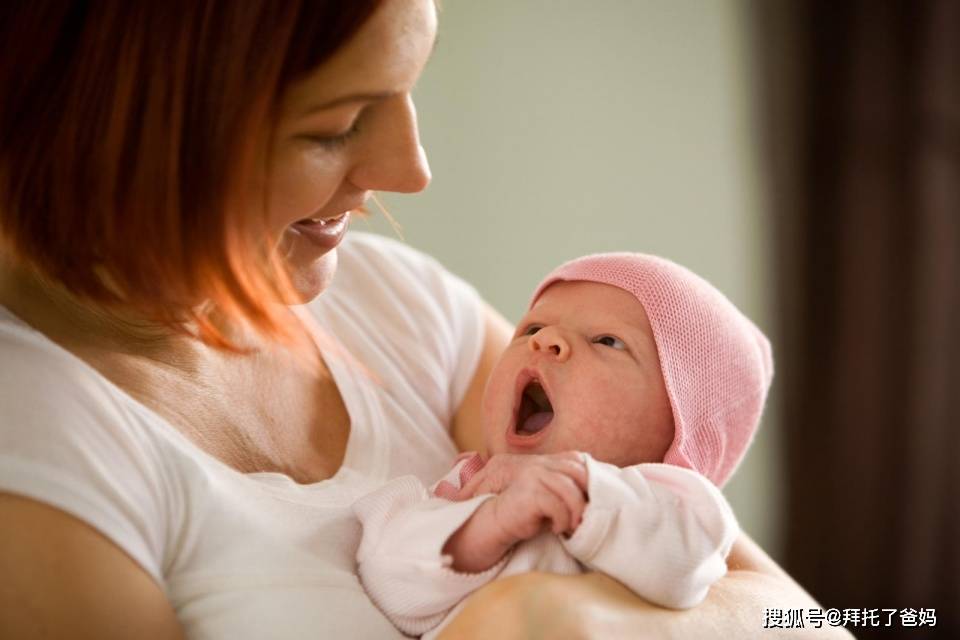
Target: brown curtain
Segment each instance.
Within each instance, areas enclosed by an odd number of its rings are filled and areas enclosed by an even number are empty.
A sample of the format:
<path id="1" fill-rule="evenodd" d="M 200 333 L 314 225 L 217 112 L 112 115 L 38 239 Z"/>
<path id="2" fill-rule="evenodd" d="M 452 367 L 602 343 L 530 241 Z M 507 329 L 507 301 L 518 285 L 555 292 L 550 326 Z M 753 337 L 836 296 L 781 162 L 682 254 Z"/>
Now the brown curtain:
<path id="1" fill-rule="evenodd" d="M 937 627 L 909 628 L 848 627 L 859 638 L 960 638 L 960 227 L 960 0 L 871 1 L 755 0 L 753 10 L 764 131 L 772 214 L 776 218 L 780 324 L 778 372 L 785 430 L 787 569 L 827 608 L 936 608 Z"/>

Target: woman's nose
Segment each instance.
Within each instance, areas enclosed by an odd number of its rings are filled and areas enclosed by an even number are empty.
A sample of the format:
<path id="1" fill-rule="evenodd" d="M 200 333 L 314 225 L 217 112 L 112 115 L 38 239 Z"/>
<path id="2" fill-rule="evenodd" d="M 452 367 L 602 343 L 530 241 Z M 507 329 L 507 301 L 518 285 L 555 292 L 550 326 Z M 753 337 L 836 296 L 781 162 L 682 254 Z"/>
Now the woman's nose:
<path id="1" fill-rule="evenodd" d="M 410 94 L 396 96 L 379 106 L 380 112 L 375 120 L 370 123 L 372 129 L 349 175 L 350 181 L 362 190 L 412 193 L 422 191 L 430 183 L 431 175 L 425 151 L 420 143 L 415 107 Z"/>
<path id="2" fill-rule="evenodd" d="M 531 336 L 528 342 L 529 348 L 535 352 L 541 352 L 554 355 L 558 361 L 563 362 L 569 359 L 571 352 L 571 344 L 556 327 L 549 326 L 542 328 Z"/>

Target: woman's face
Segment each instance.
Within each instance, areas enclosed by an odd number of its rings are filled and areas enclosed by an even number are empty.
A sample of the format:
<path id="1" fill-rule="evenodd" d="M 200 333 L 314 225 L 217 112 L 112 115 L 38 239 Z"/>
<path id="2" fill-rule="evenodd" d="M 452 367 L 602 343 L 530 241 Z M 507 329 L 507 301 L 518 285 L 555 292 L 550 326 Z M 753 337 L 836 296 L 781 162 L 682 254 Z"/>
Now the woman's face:
<path id="1" fill-rule="evenodd" d="M 299 298 L 307 302 L 328 287 L 337 266 L 336 249 L 349 222 L 350 212 L 364 204 L 372 191 L 419 192 L 427 186 L 431 177 L 424 150 L 420 145 L 412 90 L 432 50 L 436 32 L 436 14 L 433 0 L 385 0 L 354 37 L 313 73 L 291 87 L 283 99 L 280 120 L 270 154 L 268 221 L 271 234 L 280 239 L 277 247 Z"/>

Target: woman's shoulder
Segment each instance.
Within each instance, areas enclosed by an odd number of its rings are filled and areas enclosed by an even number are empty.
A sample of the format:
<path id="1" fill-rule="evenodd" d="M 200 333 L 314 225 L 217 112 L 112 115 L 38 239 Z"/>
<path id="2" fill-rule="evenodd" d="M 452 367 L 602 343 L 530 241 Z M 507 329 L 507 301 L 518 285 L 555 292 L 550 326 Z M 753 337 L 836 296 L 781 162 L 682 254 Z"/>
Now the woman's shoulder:
<path id="1" fill-rule="evenodd" d="M 330 289 L 330 300 L 343 300 L 352 305 L 363 305 L 372 310 L 390 312 L 380 320 L 387 319 L 396 329 L 405 324 L 411 334 L 419 339 L 434 340 L 439 333 L 457 341 L 468 335 L 471 340 L 482 335 L 483 302 L 475 288 L 428 254 L 393 239 L 371 233 L 349 234 L 341 254 L 337 273 Z M 326 293 L 317 299 L 323 304 Z"/>
<path id="2" fill-rule="evenodd" d="M 393 239 L 373 233 L 350 233 L 346 239 L 339 254 L 339 265 L 331 288 L 317 299 L 322 306 L 326 301 L 348 300 L 351 305 L 391 306 L 397 313 L 408 309 L 419 325 L 431 319 L 456 323 L 465 322 L 471 324 L 481 316 L 482 300 L 474 287 L 442 265 L 437 259 L 419 250 Z"/>
<path id="3" fill-rule="evenodd" d="M 91 367 L 0 308 L 0 491 L 27 497 L 72 514 L 111 538 L 154 576 L 159 576 L 160 523 L 168 509 L 154 488 L 170 485 L 162 447 L 154 431 L 145 428 L 130 403 Z"/>
<path id="4" fill-rule="evenodd" d="M 82 419 L 87 411 L 93 408 L 108 411 L 116 407 L 111 395 L 98 380 L 89 366 L 14 316 L 4 308 L 0 306 L 0 360 L 4 363 L 0 371 L 0 414 L 3 428 L 0 433 L 9 433 L 10 429 L 24 423 L 47 422 L 58 415 L 67 420 Z"/>
<path id="5" fill-rule="evenodd" d="M 387 264 L 397 261 L 403 264 L 430 262 L 439 266 L 438 262 L 427 254 L 399 240 L 377 233 L 351 230 L 345 235 L 341 248 L 349 255 L 361 255 L 367 260 Z"/>
<path id="6" fill-rule="evenodd" d="M 446 430 L 469 385 L 479 360 L 484 338 L 484 304 L 476 290 L 429 255 L 395 240 L 374 234 L 350 231 L 338 254 L 339 264 L 331 286 L 309 305 L 319 324 L 378 376 L 415 418 L 410 423 L 435 422 Z M 424 415 L 415 407 L 429 407 L 429 415 Z"/>
<path id="7" fill-rule="evenodd" d="M 64 474 L 104 461 L 136 458 L 141 473 L 149 473 L 149 467 L 161 467 L 159 460 L 149 461 L 158 457 L 157 429 L 148 428 L 149 417 L 138 411 L 136 403 L 85 362 L 24 323 L 0 306 L 0 413 L 0 456 L 21 465 L 31 464 Z"/>
<path id="8" fill-rule="evenodd" d="M 333 287 L 336 291 L 339 280 L 364 280 L 370 289 L 386 289 L 413 298 L 437 296 L 452 287 L 476 293 L 470 285 L 454 274 L 436 259 L 428 254 L 397 240 L 374 233 L 350 232 L 346 237 L 339 253 L 339 264 Z M 356 288 L 350 294 L 357 294 Z"/>
<path id="9" fill-rule="evenodd" d="M 363 322 L 366 335 L 377 333 L 394 342 L 412 340 L 422 348 L 438 337 L 442 340 L 472 339 L 482 333 L 482 299 L 472 286 L 425 253 L 393 239 L 371 233 L 350 232 L 338 253 L 338 268 L 332 284 L 311 306 L 316 313 L 348 316 L 349 327 L 360 327 L 352 323 Z M 445 348 L 455 348 L 455 344 L 445 344 Z"/>

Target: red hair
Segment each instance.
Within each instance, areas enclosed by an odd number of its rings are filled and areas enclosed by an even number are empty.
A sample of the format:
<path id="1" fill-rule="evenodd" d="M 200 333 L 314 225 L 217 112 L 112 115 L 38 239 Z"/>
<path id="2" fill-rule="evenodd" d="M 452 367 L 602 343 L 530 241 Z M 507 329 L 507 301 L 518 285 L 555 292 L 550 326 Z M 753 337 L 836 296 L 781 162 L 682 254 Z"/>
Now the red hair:
<path id="1" fill-rule="evenodd" d="M 273 338 L 288 336 L 277 304 L 289 289 L 284 275 L 263 244 L 263 220 L 250 215 L 249 184 L 262 183 L 268 170 L 263 162 L 284 89 L 326 60 L 355 33 L 380 4 L 380 0 L 172 0 L 152 2 L 138 0 L 60 1 L 24 0 L 0 5 L 0 41 L 5 42 L 0 72 L 0 237 L 20 261 L 92 304 L 129 310 L 181 331 L 186 321 L 196 322 L 201 340 L 218 347 L 233 348 L 204 311 L 197 310 L 197 300 L 207 300 L 230 319 L 244 321 Z"/>

